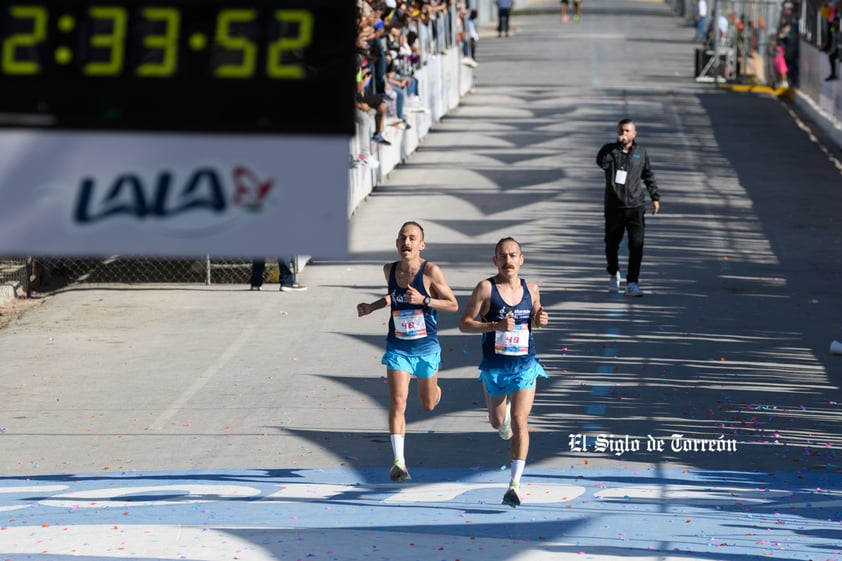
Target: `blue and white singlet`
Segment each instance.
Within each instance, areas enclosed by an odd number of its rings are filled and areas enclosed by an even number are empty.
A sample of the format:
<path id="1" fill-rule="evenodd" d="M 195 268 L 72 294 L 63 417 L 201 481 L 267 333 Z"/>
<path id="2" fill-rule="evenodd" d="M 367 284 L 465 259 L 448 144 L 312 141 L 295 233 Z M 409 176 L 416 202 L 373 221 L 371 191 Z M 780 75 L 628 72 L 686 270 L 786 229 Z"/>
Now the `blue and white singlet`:
<path id="1" fill-rule="evenodd" d="M 407 288 L 402 288 L 398 285 L 395 275 L 398 262 L 394 262 L 389 273 L 388 289 L 390 298 L 391 316 L 389 322 L 386 351 L 411 356 L 421 356 L 440 352 L 440 345 L 437 334 L 436 310 L 425 306 L 403 302 Z M 423 280 L 427 261 L 424 261 L 410 285 L 420 292 L 423 296 L 430 296 L 425 288 Z"/>
<path id="2" fill-rule="evenodd" d="M 534 340 L 531 329 L 531 318 L 533 302 L 525 279 L 520 280 L 523 293 L 521 300 L 514 307 L 503 301 L 493 277 L 488 279 L 491 284 L 491 291 L 490 307 L 488 313 L 483 317 L 484 321 L 496 322 L 510 315 L 515 317 L 515 330 L 507 332 L 496 331 L 482 333 L 482 346 L 483 358 L 479 366 L 480 371 L 519 372 L 532 368 L 536 361 Z"/>

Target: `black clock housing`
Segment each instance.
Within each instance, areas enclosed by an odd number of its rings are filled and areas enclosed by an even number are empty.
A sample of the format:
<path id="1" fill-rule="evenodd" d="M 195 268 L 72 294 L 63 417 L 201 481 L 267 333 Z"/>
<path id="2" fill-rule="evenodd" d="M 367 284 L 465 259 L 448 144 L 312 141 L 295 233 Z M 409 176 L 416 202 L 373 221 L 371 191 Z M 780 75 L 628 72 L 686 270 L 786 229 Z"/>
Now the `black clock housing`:
<path id="1" fill-rule="evenodd" d="M 354 134 L 354 48 L 356 32 L 356 4 L 349 0 L 6 0 L 0 7 L 0 126 L 51 129 L 233 133 Z"/>

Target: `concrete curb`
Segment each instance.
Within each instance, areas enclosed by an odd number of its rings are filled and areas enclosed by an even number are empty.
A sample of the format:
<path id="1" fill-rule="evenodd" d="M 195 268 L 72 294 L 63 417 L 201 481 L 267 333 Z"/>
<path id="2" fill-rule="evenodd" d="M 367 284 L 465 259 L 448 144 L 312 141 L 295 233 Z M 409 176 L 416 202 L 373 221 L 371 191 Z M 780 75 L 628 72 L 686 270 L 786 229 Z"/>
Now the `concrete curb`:
<path id="1" fill-rule="evenodd" d="M 794 97 L 794 102 L 797 109 L 805 114 L 809 120 L 821 128 L 824 133 L 842 150 L 842 124 L 816 104 L 809 96 L 798 91 Z"/>
<path id="2" fill-rule="evenodd" d="M 757 93 L 771 95 L 778 97 L 782 97 L 790 99 L 794 98 L 795 94 L 795 90 L 791 88 L 787 88 L 783 87 L 775 88 L 763 85 L 737 84 L 720 84 L 717 88 L 743 93 Z"/>

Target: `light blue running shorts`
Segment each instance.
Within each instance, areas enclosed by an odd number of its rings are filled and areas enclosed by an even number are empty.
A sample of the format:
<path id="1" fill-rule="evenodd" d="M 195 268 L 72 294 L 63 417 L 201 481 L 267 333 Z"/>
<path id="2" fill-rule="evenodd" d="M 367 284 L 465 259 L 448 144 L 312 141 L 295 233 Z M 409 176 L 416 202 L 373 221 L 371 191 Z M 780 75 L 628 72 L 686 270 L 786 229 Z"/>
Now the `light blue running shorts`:
<path id="1" fill-rule="evenodd" d="M 486 390 L 490 396 L 497 396 L 508 395 L 521 390 L 533 388 L 538 377 L 549 378 L 540 363 L 536 361 L 533 366 L 525 370 L 513 373 L 497 370 L 481 371 L 478 379 L 484 382 Z"/>
<path id="2" fill-rule="evenodd" d="M 412 375 L 418 378 L 432 378 L 439 370 L 441 363 L 440 352 L 433 353 L 419 356 L 410 356 L 404 355 L 391 351 L 387 351 L 383 356 L 380 363 L 386 365 L 389 370 L 398 370 L 408 372 Z"/>

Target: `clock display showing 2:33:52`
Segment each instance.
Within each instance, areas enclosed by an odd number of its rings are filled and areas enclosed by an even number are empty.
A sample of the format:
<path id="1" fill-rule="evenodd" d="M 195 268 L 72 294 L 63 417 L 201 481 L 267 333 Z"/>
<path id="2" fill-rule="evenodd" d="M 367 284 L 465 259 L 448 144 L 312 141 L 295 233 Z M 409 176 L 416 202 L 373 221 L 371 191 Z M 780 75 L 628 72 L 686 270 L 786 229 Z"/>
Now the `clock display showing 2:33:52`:
<path id="1" fill-rule="evenodd" d="M 289 104 L 299 114 L 310 99 L 325 120 L 333 120 L 332 128 L 347 129 L 349 109 L 331 112 L 330 105 L 342 98 L 334 90 L 352 91 L 354 14 L 343 5 L 354 3 L 337 0 L 284 1 L 258 0 L 8 0 L 0 6 L 0 114 L 46 115 L 48 126 L 78 128 L 280 132 L 294 125 Z"/>

